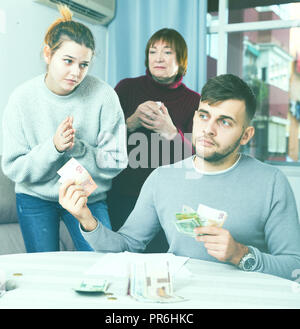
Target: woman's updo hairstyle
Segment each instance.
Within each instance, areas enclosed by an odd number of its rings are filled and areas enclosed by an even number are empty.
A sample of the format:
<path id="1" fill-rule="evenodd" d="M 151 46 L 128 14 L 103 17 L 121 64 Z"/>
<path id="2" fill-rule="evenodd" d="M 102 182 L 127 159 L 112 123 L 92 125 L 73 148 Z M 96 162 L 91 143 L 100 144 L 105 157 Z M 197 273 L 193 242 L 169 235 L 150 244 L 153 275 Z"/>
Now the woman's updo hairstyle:
<path id="1" fill-rule="evenodd" d="M 59 18 L 50 25 L 47 31 L 44 39 L 44 43 L 49 46 L 53 55 L 56 50 L 60 47 L 63 41 L 73 41 L 81 45 L 83 45 L 92 50 L 94 55 L 95 49 L 95 43 L 94 38 L 89 28 L 81 23 L 73 21 L 72 18 L 73 15 L 68 6 L 64 5 L 58 5 L 59 11 L 62 17 Z"/>

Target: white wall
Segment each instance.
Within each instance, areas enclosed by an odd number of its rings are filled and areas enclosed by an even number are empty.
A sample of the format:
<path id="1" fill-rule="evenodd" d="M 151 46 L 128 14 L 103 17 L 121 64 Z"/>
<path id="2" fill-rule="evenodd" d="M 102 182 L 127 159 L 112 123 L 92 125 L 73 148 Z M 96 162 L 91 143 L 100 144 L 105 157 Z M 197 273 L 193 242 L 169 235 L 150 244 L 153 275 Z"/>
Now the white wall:
<path id="1" fill-rule="evenodd" d="M 2 120 L 3 112 L 9 96 L 13 89 L 21 83 L 39 74 L 45 72 L 45 65 L 41 56 L 41 52 L 45 33 L 48 27 L 55 19 L 59 17 L 59 11 L 30 0 L 0 0 L 0 98 L 0 155 L 2 152 Z M 90 69 L 90 73 L 104 80 L 105 80 L 106 52 L 106 38 L 107 28 L 102 26 L 91 24 L 79 19 L 74 16 L 74 20 L 80 21 L 91 29 L 96 41 L 96 55 L 93 63 Z M 2 18 L 5 17 L 5 22 Z"/>

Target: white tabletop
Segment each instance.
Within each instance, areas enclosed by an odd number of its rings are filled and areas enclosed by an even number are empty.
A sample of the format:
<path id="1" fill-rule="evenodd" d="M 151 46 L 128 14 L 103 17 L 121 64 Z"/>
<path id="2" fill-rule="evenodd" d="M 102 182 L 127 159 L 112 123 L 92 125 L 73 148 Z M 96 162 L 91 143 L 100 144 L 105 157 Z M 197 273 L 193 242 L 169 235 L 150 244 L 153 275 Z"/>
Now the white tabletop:
<path id="1" fill-rule="evenodd" d="M 178 295 L 184 297 L 189 300 L 175 304 L 141 303 L 126 295 L 127 283 L 125 278 L 112 277 L 108 278 L 111 284 L 108 290 L 113 293 L 116 299 L 110 300 L 107 295 L 87 295 L 79 294 L 72 289 L 78 280 L 86 276 L 83 274 L 104 256 L 100 253 L 90 252 L 55 252 L 51 253 L 41 253 L 6 255 L 0 256 L 0 269 L 4 270 L 7 278 L 15 280 L 18 288 L 7 292 L 0 299 L 0 308 L 90 308 L 113 309 L 155 309 L 160 308 L 169 309 L 238 308 L 300 308 L 300 285 L 296 282 L 265 274 L 254 272 L 244 272 L 230 265 L 191 259 L 186 264 L 174 279 L 174 292 Z M 23 274 L 15 277 L 16 272 Z"/>

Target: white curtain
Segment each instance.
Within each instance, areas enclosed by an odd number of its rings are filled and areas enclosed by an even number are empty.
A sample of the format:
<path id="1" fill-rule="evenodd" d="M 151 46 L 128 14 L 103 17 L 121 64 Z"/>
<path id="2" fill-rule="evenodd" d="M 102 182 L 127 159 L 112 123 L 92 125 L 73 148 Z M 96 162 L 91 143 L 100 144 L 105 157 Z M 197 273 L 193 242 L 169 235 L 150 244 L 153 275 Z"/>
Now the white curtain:
<path id="1" fill-rule="evenodd" d="M 108 56 L 107 79 L 108 83 L 114 87 L 121 79 L 143 75 L 145 72 L 145 50 L 146 44 L 151 35 L 163 27 L 172 28 L 178 31 L 184 38 L 188 47 L 188 64 L 187 73 L 183 81 L 190 89 L 200 92 L 201 87 L 199 81 L 200 68 L 199 61 L 200 46 L 199 40 L 205 31 L 200 31 L 199 16 L 201 8 L 200 0 L 117 0 L 117 9 L 115 18 L 108 28 Z"/>

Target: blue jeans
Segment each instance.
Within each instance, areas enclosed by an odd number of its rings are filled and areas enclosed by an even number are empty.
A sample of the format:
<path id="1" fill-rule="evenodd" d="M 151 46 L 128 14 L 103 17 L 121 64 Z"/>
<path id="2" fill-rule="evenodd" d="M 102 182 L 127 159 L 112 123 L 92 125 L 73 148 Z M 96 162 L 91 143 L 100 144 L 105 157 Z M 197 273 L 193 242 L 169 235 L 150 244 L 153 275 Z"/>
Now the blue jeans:
<path id="1" fill-rule="evenodd" d="M 24 241 L 27 252 L 36 252 L 59 251 L 59 223 L 61 218 L 63 220 L 67 228 L 74 243 L 76 249 L 80 251 L 94 251 L 83 237 L 80 231 L 78 220 L 75 218 L 57 202 L 46 201 L 26 194 L 17 193 L 16 198 L 18 218 Z M 111 226 L 106 203 L 104 200 L 103 201 L 88 205 L 93 215 L 107 227 L 111 229 Z"/>

